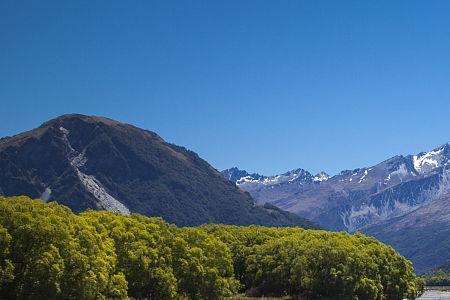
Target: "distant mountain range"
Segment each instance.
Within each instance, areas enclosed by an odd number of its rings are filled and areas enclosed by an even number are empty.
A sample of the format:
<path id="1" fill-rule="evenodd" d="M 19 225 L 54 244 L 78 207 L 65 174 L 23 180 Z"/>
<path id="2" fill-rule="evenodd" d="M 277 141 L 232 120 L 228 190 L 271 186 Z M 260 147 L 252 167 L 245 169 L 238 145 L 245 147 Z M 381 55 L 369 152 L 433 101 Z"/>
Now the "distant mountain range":
<path id="1" fill-rule="evenodd" d="M 41 198 L 45 201 L 56 201 L 66 205 L 77 213 L 89 209 L 103 209 L 117 211 L 127 214 L 135 212 L 150 216 L 159 216 L 170 222 L 181 226 L 208 223 L 220 223 L 242 225 L 257 224 L 269 226 L 300 226 L 308 228 L 315 226 L 303 218 L 283 211 L 271 205 L 256 205 L 250 195 L 223 178 L 221 174 L 195 153 L 182 147 L 167 143 L 155 133 L 105 118 L 72 114 L 65 115 L 49 121 L 30 131 L 11 137 L 1 138 L 0 143 L 0 196 L 26 195 L 33 198 Z"/>
<path id="2" fill-rule="evenodd" d="M 431 151 L 407 156 L 396 156 L 371 167 L 343 171 L 331 177 L 324 173 L 313 175 L 304 169 L 297 169 L 280 175 L 268 176 L 253 174 L 234 168 L 223 171 L 222 174 L 241 188 L 249 192 L 258 203 L 270 203 L 278 207 L 314 221 L 327 229 L 333 230 L 360 231 L 373 235 L 382 241 L 392 245 L 403 254 L 413 261 L 418 272 L 427 271 L 446 262 L 450 257 L 450 176 L 449 164 L 450 160 L 450 144 L 447 143 Z"/>

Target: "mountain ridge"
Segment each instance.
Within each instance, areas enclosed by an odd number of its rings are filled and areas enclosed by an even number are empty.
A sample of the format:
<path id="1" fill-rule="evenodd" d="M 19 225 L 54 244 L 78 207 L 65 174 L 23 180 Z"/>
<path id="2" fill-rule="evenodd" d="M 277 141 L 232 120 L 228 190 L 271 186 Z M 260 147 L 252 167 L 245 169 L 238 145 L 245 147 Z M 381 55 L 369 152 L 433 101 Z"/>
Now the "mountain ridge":
<path id="1" fill-rule="evenodd" d="M 312 197 L 321 189 L 327 192 L 325 196 L 350 193 L 357 194 L 365 193 L 369 196 L 376 198 L 382 193 L 387 191 L 392 192 L 392 188 L 410 181 L 416 181 L 442 173 L 442 168 L 448 165 L 450 160 L 450 147 L 448 143 L 427 152 L 422 152 L 416 155 L 398 155 L 390 158 L 374 166 L 342 171 L 332 177 L 324 173 L 323 180 L 311 180 L 311 178 L 318 178 L 318 175 L 313 176 L 307 170 L 297 169 L 278 175 L 266 176 L 262 175 L 258 178 L 253 178 L 251 174 L 235 180 L 236 184 L 253 195 L 256 200 L 262 203 L 269 202 L 289 211 L 300 214 L 305 213 L 303 199 L 298 195 L 305 193 Z M 349 211 L 347 216 L 343 216 L 341 225 L 338 230 L 345 229 L 351 231 L 362 228 L 363 226 L 352 223 L 353 214 Z M 307 175 L 304 180 L 283 180 L 286 175 L 299 170 Z M 225 176 L 232 170 L 237 174 L 248 174 L 245 170 L 241 170 L 236 168 L 222 171 Z M 429 185 L 423 190 L 430 190 L 440 183 L 435 177 L 434 184 Z M 289 194 L 296 194 L 300 199 L 289 198 Z M 292 188 L 285 185 L 298 183 Z M 276 179 L 274 184 L 266 178 Z M 266 197 L 263 193 L 269 193 L 271 197 Z M 276 191 L 281 194 L 277 198 Z"/>
<path id="2" fill-rule="evenodd" d="M 310 219 L 326 229 L 338 231 L 343 230 L 351 232 L 360 231 L 367 233 L 394 247 L 401 253 L 413 261 L 419 272 L 425 272 L 450 259 L 450 251 L 445 244 L 446 228 L 450 228 L 450 216 L 443 207 L 450 204 L 450 174 L 448 168 L 450 164 L 450 144 L 446 143 L 431 150 L 412 155 L 397 155 L 370 167 L 359 168 L 352 170 L 345 170 L 320 182 L 301 181 L 287 182 L 269 186 L 262 180 L 244 180 L 238 179 L 234 182 L 241 188 L 250 192 L 258 203 L 270 203 L 280 208 Z M 425 246 L 436 245 L 437 251 L 428 251 L 420 245 L 413 243 L 413 239 L 421 240 Z M 413 219 L 416 214 L 420 214 L 423 225 Z M 441 237 L 434 240 L 433 235 Z M 270 177 L 275 179 L 278 174 Z M 414 225 L 418 228 L 416 233 Z"/>
<path id="3" fill-rule="evenodd" d="M 270 206 L 264 207 L 256 205 L 250 195 L 224 179 L 220 173 L 191 150 L 166 142 L 156 133 L 103 117 L 67 114 L 48 121 L 35 129 L 0 140 L 0 194 L 7 196 L 25 195 L 50 201 L 57 201 L 68 206 L 77 213 L 89 209 L 105 209 L 129 213 L 136 212 L 151 216 L 162 216 L 169 222 L 183 226 L 214 222 L 219 223 L 242 225 L 256 224 L 271 226 L 315 226 L 308 221 Z"/>

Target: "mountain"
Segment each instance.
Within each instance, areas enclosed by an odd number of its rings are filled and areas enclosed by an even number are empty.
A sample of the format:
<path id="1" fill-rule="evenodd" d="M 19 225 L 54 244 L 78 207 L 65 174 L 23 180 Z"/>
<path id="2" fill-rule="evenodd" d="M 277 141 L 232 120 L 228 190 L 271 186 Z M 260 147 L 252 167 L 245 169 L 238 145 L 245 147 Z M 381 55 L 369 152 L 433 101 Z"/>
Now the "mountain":
<path id="1" fill-rule="evenodd" d="M 399 217 L 375 224 L 364 229 L 365 233 L 376 237 L 380 240 L 392 246 L 398 251 L 413 261 L 416 271 L 422 273 L 441 266 L 450 259 L 450 195 L 448 194 L 428 203 L 411 212 Z"/>
<path id="2" fill-rule="evenodd" d="M 371 167 L 343 171 L 332 177 L 323 172 L 313 175 L 304 169 L 296 169 L 280 175 L 270 176 L 259 175 L 255 176 L 237 168 L 226 170 L 222 172 L 226 178 L 230 178 L 241 188 L 251 193 L 258 203 L 271 203 L 285 210 L 310 218 L 325 227 L 334 230 L 346 230 L 352 232 L 363 228 L 372 224 L 405 214 L 421 206 L 443 194 L 447 184 L 442 179 L 442 172 L 448 164 L 450 159 L 450 145 L 446 144 L 429 152 L 406 156 L 396 156 L 381 163 Z"/>
<path id="3" fill-rule="evenodd" d="M 257 224 L 271 226 L 290 226 L 297 225 L 305 227 L 313 226 L 310 222 L 269 205 L 261 206 L 256 205 L 250 195 L 223 178 L 221 174 L 195 153 L 182 147 L 168 143 L 155 133 L 113 120 L 101 117 L 72 114 L 62 116 L 47 122 L 33 130 L 0 140 L 0 196 L 26 195 L 33 198 L 41 198 L 46 201 L 57 201 L 68 206 L 77 213 L 88 209 L 103 209 L 117 211 L 127 214 L 135 212 L 150 216 L 161 216 L 168 222 L 183 226 L 214 222 L 240 225 Z"/>
<path id="4" fill-rule="evenodd" d="M 401 253 L 413 261 L 419 272 L 426 271 L 450 258 L 450 249 L 445 244 L 448 240 L 444 237 L 450 232 L 450 213 L 447 209 L 450 205 L 450 177 L 447 170 L 450 160 L 450 144 L 447 143 L 433 150 L 413 155 L 393 157 L 374 166 L 343 171 L 331 178 L 325 174 L 313 176 L 307 171 L 299 169 L 280 175 L 257 178 L 246 176 L 238 178 L 234 181 L 239 187 L 249 192 L 258 203 L 270 203 L 282 209 L 312 220 L 327 229 L 353 232 L 358 230 L 373 235 L 382 241 L 394 246 Z M 435 250 L 429 250 L 430 245 L 435 245 Z M 285 176 L 293 173 L 293 177 Z"/>

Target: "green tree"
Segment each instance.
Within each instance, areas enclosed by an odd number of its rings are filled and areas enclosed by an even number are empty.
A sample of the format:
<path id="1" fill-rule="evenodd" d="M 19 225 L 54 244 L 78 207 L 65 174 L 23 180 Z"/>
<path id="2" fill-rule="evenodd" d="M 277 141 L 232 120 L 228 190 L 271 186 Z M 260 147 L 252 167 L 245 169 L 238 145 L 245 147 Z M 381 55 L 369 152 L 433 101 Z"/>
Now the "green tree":
<path id="1" fill-rule="evenodd" d="M 165 222 L 159 218 L 150 218 L 135 214 L 128 216 L 106 211 L 88 211 L 76 216 L 68 208 L 54 203 L 47 204 L 24 197 L 0 198 L 0 298 L 11 299 L 124 299 L 168 299 L 216 300 L 228 298 L 240 290 L 257 295 L 288 296 L 305 299 L 368 300 L 393 300 L 414 299 L 423 292 L 424 281 L 414 274 L 412 264 L 392 248 L 361 234 L 336 233 L 317 230 L 304 230 L 300 228 L 269 228 L 258 226 L 245 227 L 221 225 L 206 225 L 195 228 L 178 228 Z"/>
<path id="2" fill-rule="evenodd" d="M 219 299 L 232 295 L 238 291 L 238 282 L 234 277 L 233 267 L 231 254 L 229 248 L 222 242 L 213 236 L 203 230 L 196 228 L 185 228 L 177 230 L 178 239 L 174 241 L 174 267 L 179 283 L 179 288 L 181 293 L 186 295 L 191 299 L 195 300 L 200 299 L 210 300 Z"/>
<path id="3" fill-rule="evenodd" d="M 12 238 L 9 234 L 6 228 L 4 228 L 0 223 L 0 292 L 5 290 L 10 282 L 11 283 L 14 278 L 14 266 L 11 262 L 9 258 L 10 250 L 10 246 Z M 3 295 L 0 293 L 0 297 Z"/>
<path id="4" fill-rule="evenodd" d="M 115 275 L 115 268 L 116 258 L 112 240 L 105 235 L 98 234 L 91 226 L 75 215 L 67 208 L 55 203 L 45 204 L 39 201 L 32 201 L 25 197 L 0 198 L 0 224 L 6 229 L 11 237 L 8 259 L 12 265 L 13 276 L 11 281 L 3 285 L 1 293 L 4 297 L 11 299 L 104 299 L 111 281 Z"/>
<path id="5" fill-rule="evenodd" d="M 115 213 L 103 211 L 89 211 L 80 215 L 91 224 L 96 227 L 98 232 L 106 233 L 113 239 L 118 260 L 117 267 L 120 272 L 124 274 L 128 285 L 128 295 L 135 298 L 146 299 L 174 299 L 176 296 L 176 279 L 173 273 L 172 268 L 171 247 L 170 249 L 169 242 L 172 237 L 169 226 L 159 219 L 152 219 L 136 215 L 126 216 Z"/>

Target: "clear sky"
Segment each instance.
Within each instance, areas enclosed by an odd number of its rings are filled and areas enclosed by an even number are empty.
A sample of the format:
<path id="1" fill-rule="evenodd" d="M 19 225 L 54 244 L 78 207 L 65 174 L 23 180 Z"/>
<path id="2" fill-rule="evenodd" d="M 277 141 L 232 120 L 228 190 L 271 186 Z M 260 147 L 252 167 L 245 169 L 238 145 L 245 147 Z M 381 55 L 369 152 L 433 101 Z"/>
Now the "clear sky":
<path id="1" fill-rule="evenodd" d="M 450 140 L 450 1 L 316 1 L 228 1 L 38 1 L 0 0 L 0 136 L 12 135 L 35 127 L 49 119 L 65 113 L 77 113 L 106 116 L 157 132 L 166 140 L 192 149 L 218 169 L 234 166 L 269 175 L 300 167 L 316 172 L 322 170 L 333 174 L 341 170 L 371 165 L 397 154 L 410 154 L 433 148 Z"/>

